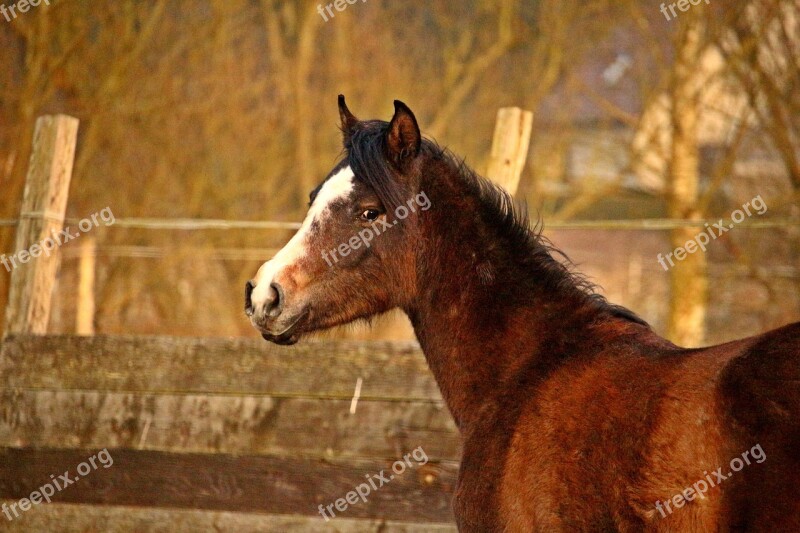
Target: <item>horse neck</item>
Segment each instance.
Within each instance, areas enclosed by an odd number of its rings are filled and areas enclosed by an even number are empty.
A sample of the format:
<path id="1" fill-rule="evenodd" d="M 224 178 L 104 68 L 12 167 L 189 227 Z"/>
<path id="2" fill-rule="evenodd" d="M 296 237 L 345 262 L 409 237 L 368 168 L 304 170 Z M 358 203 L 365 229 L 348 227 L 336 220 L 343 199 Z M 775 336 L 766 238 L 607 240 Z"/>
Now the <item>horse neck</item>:
<path id="1" fill-rule="evenodd" d="M 598 312 L 587 295 L 569 282 L 553 287 L 553 276 L 541 283 L 537 282 L 537 265 L 532 256 L 542 254 L 541 259 L 544 264 L 550 256 L 545 249 L 534 253 L 505 232 L 489 226 L 480 215 L 485 209 L 479 195 L 458 194 L 441 183 L 422 184 L 433 205 L 421 227 L 420 245 L 417 258 L 417 293 L 412 304 L 406 309 L 444 399 L 461 431 L 467 431 L 471 423 L 485 417 L 487 410 L 497 406 L 508 385 L 531 373 L 543 374 L 560 364 L 571 346 L 581 342 L 580 333 L 586 331 Z"/>

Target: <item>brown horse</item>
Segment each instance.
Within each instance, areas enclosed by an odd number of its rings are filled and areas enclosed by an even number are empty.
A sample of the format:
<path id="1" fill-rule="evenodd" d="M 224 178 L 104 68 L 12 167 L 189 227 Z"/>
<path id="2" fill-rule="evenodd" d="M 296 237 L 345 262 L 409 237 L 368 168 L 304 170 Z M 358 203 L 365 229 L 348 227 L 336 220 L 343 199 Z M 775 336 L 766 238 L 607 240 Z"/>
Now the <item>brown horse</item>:
<path id="1" fill-rule="evenodd" d="M 390 122 L 357 120 L 339 97 L 345 156 L 310 197 L 310 210 L 299 232 L 246 286 L 246 312 L 265 340 L 290 345 L 307 333 L 400 308 L 408 314 L 432 371 L 463 438 L 463 455 L 453 506 L 461 532 L 571 531 L 800 531 L 800 323 L 750 338 L 704 349 L 683 349 L 660 337 L 632 312 L 607 302 L 588 282 L 552 256 L 556 251 L 513 206 L 511 198 L 432 141 L 422 138 L 414 114 L 400 101 Z"/>

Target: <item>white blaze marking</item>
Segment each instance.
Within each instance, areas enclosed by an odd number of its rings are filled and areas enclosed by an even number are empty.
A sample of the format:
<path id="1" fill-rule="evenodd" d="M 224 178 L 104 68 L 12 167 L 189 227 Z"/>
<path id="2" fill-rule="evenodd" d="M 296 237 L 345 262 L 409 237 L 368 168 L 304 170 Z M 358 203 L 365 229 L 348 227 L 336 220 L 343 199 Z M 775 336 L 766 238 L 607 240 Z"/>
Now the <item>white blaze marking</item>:
<path id="1" fill-rule="evenodd" d="M 353 189 L 354 183 L 354 174 L 350 166 L 341 169 L 324 183 L 313 202 L 301 227 L 288 243 L 269 261 L 263 264 L 256 275 L 255 281 L 256 285 L 251 296 L 252 303 L 257 312 L 263 308 L 270 294 L 269 287 L 277 274 L 288 266 L 294 264 L 307 253 L 307 244 L 312 224 L 315 220 L 320 221 L 334 201 L 349 195 Z"/>

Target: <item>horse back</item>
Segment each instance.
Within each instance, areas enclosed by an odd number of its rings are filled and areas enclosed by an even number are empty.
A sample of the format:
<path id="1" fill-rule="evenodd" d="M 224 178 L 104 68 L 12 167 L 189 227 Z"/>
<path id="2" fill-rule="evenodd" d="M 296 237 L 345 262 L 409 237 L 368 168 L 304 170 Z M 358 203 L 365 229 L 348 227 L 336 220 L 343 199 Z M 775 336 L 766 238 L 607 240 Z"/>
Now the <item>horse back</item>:
<path id="1" fill-rule="evenodd" d="M 756 531 L 763 527 L 775 531 L 800 530 L 800 494 L 794 478 L 800 467 L 800 323 L 758 336 L 708 348 L 688 350 L 644 341 L 612 345 L 592 359 L 565 366 L 532 394 L 516 426 L 504 474 L 502 507 L 512 512 L 506 526 L 511 531 L 535 523 L 552 530 L 585 530 L 595 528 L 623 531 Z M 677 507 L 674 502 L 679 493 L 692 497 Z M 655 505 L 673 501 L 670 508 Z M 706 492 L 687 491 L 691 486 Z"/>
<path id="2" fill-rule="evenodd" d="M 729 492 L 731 504 L 737 511 L 738 520 L 734 525 L 736 530 L 753 531 L 762 528 L 774 531 L 800 531 L 800 488 L 797 483 L 797 477 L 800 472 L 800 323 L 796 323 L 766 333 L 754 338 L 754 342 L 740 355 L 727 364 L 720 377 L 719 396 L 729 428 L 731 439 L 743 448 L 756 445 L 763 449 L 764 459 L 763 464 L 745 467 Z"/>

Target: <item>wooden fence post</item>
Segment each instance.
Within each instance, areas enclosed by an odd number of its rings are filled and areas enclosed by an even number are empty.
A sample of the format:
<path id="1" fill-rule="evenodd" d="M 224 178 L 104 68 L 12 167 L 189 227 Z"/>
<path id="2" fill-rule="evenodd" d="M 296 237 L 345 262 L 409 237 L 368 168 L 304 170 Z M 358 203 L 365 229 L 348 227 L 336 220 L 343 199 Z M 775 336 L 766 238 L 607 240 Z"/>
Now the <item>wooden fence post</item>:
<path id="1" fill-rule="evenodd" d="M 86 336 L 94 335 L 95 295 L 94 290 L 96 273 L 96 238 L 92 235 L 84 235 L 81 244 L 79 274 L 79 285 L 76 320 L 76 334 Z"/>
<path id="2" fill-rule="evenodd" d="M 63 226 L 74 159 L 79 121 L 75 118 L 63 115 L 39 117 L 36 123 L 30 160 L 16 234 L 15 253 L 11 258 L 6 258 L 12 265 L 8 303 L 6 311 L 6 327 L 4 337 L 22 334 L 46 334 L 50 315 L 52 291 L 60 261 L 60 253 L 57 238 Z"/>
<path id="3" fill-rule="evenodd" d="M 516 193 L 519 183 L 521 174 L 527 158 L 530 141 L 533 115 L 531 111 L 526 111 L 516 107 L 499 108 L 493 139 L 490 158 L 487 173 L 487 177 L 504 188 L 512 195 Z"/>

